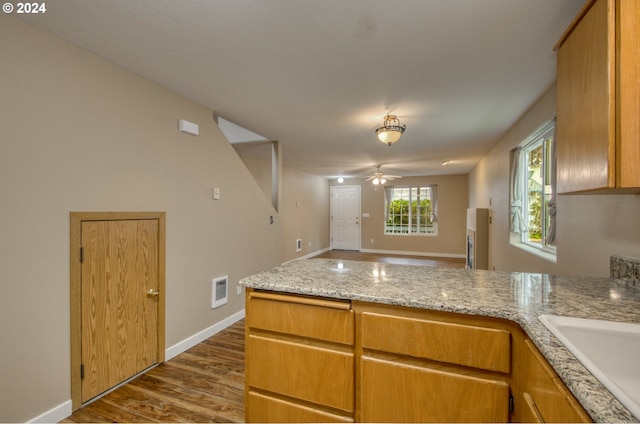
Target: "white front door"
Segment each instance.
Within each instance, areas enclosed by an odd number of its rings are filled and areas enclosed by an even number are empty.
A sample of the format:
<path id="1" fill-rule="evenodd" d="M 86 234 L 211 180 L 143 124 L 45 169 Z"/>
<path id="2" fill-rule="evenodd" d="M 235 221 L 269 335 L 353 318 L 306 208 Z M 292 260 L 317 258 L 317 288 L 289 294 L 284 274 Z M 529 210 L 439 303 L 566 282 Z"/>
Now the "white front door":
<path id="1" fill-rule="evenodd" d="M 331 211 L 331 248 L 342 250 L 360 250 L 361 238 L 360 221 L 361 199 L 360 186 L 332 186 L 330 207 Z"/>

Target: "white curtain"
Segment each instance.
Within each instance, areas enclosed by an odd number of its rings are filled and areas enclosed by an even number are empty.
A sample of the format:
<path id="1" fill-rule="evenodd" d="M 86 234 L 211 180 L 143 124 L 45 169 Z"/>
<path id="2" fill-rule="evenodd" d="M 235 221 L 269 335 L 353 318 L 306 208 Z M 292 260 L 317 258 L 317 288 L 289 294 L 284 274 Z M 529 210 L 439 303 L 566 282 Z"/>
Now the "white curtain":
<path id="1" fill-rule="evenodd" d="M 430 199 L 431 209 L 431 220 L 433 223 L 437 223 L 438 218 L 437 201 L 437 185 L 431 185 L 429 190 L 430 196 L 429 201 Z"/>
<path id="2" fill-rule="evenodd" d="M 385 223 L 389 220 L 390 214 L 391 202 L 393 198 L 394 191 L 394 187 L 392 186 L 385 186 L 384 190 L 385 210 L 384 215 L 384 219 Z"/>
<path id="3" fill-rule="evenodd" d="M 523 176 L 520 170 L 520 166 L 521 162 L 520 157 L 522 148 L 518 147 L 511 151 L 510 176 L 510 213 L 511 233 L 519 234 L 527 231 L 527 226 L 522 214 L 522 204 Z"/>
<path id="4" fill-rule="evenodd" d="M 550 165 L 550 184 L 552 192 L 552 196 L 548 203 L 549 211 L 548 211 L 550 220 L 546 240 L 546 245 L 555 245 L 556 235 L 556 185 L 557 174 L 556 163 L 556 143 L 555 128 L 554 133 L 553 141 L 551 144 Z"/>

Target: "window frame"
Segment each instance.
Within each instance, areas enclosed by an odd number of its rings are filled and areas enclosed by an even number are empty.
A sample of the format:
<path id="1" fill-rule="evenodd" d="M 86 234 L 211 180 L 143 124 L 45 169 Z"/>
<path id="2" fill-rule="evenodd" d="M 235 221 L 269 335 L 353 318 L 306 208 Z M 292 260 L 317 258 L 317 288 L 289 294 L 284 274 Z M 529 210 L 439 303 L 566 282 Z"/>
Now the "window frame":
<path id="1" fill-rule="evenodd" d="M 551 224 L 549 214 L 549 201 L 556 196 L 556 187 L 552 187 L 555 182 L 552 176 L 555 160 L 552 156 L 555 151 L 552 144 L 556 143 L 555 131 L 556 121 L 555 117 L 542 124 L 517 146 L 520 151 L 518 169 L 521 175 L 515 180 L 521 182 L 521 211 L 522 219 L 526 224 L 526 228 L 518 233 L 510 232 L 510 244 L 541 257 L 546 260 L 556 263 L 557 259 L 557 245 L 547 243 L 547 236 Z M 529 228 L 530 222 L 530 191 L 529 187 L 530 181 L 529 172 L 531 172 L 528 161 L 529 153 L 538 148 L 542 146 L 541 161 L 542 174 L 540 179 L 542 204 L 540 211 L 541 231 L 540 243 L 531 241 Z"/>
<path id="2" fill-rule="evenodd" d="M 384 188 L 384 207 L 383 234 L 386 236 L 438 236 L 438 221 L 437 217 L 438 209 L 438 199 L 437 184 L 420 184 L 418 185 L 394 186 L 388 186 Z M 415 228 L 420 228 L 420 218 L 418 221 L 418 226 L 414 225 L 416 214 L 411 206 L 414 201 L 413 196 L 414 190 L 418 190 L 419 194 L 424 189 L 428 193 L 426 197 L 431 203 L 431 226 L 425 224 L 424 228 L 432 228 L 432 232 L 426 231 L 427 232 L 413 231 Z M 391 218 L 390 203 L 394 200 L 405 200 L 404 197 L 389 200 L 388 196 L 390 192 L 397 190 L 408 191 L 408 198 L 406 199 L 408 203 L 407 211 L 408 215 L 400 215 L 400 218 L 407 216 L 407 224 L 399 224 L 400 231 L 390 231 L 388 223 Z M 402 231 L 402 227 L 406 227 L 406 232 Z M 422 198 L 418 193 L 418 199 Z M 421 216 L 423 214 L 419 211 Z"/>

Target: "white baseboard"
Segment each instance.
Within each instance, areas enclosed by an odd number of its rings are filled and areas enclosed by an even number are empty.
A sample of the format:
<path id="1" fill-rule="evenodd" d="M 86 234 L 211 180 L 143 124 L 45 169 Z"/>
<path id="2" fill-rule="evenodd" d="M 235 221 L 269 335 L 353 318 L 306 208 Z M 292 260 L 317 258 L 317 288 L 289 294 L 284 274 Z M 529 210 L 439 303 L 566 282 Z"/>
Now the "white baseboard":
<path id="1" fill-rule="evenodd" d="M 165 362 L 212 336 L 221 331 L 245 317 L 245 311 L 244 309 L 209 327 L 168 348 L 165 351 Z"/>
<path id="2" fill-rule="evenodd" d="M 32 419 L 26 422 L 29 423 L 56 423 L 66 418 L 72 414 L 72 404 L 71 400 L 67 400 L 59 405 Z"/>
<path id="3" fill-rule="evenodd" d="M 367 253 L 384 254 L 403 255 L 420 256 L 431 257 L 454 258 L 466 258 L 465 254 L 438 253 L 430 252 L 421 252 L 403 251 L 383 250 L 365 249 L 361 249 L 360 252 Z"/>
<path id="4" fill-rule="evenodd" d="M 306 255 L 301 257 L 295 258 L 291 260 L 285 262 L 281 264 L 283 265 L 292 262 L 300 260 L 308 259 L 330 250 L 329 246 L 326 248 L 322 249 L 312 253 Z"/>

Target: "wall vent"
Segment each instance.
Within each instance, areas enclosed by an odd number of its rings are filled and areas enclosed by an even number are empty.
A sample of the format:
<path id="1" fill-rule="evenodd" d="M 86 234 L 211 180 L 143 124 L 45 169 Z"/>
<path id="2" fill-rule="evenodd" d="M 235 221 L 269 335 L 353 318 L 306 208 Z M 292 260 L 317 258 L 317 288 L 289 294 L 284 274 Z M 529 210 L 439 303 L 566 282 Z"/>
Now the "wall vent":
<path id="1" fill-rule="evenodd" d="M 296 252 L 300 252 L 302 249 L 302 241 L 301 239 L 297 239 L 296 242 Z"/>
<path id="2" fill-rule="evenodd" d="M 216 308 L 223 305 L 227 303 L 228 293 L 228 276 L 221 277 L 215 278 L 212 281 L 212 290 L 211 309 Z"/>

